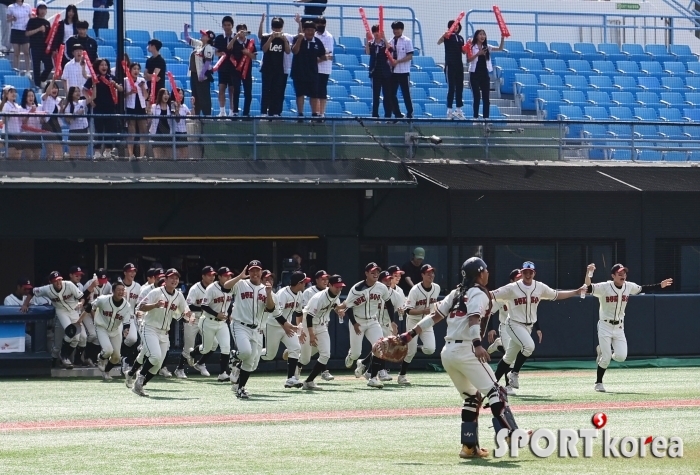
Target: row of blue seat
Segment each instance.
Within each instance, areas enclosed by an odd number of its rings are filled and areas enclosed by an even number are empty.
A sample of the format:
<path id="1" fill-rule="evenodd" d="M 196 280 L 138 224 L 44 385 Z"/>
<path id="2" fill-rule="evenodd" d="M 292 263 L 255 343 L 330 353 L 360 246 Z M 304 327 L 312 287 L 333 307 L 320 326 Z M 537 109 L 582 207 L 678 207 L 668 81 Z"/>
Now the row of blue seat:
<path id="1" fill-rule="evenodd" d="M 588 150 L 588 158 L 592 160 L 618 160 L 631 161 L 629 160 L 655 162 L 659 161 L 676 162 L 683 162 L 690 161 L 695 162 L 700 161 L 700 150 L 692 150 L 688 149 L 676 150 L 640 149 L 622 148 L 622 144 L 613 142 L 609 143 L 596 144 Z M 659 143 L 658 146 L 663 147 L 664 143 Z"/>

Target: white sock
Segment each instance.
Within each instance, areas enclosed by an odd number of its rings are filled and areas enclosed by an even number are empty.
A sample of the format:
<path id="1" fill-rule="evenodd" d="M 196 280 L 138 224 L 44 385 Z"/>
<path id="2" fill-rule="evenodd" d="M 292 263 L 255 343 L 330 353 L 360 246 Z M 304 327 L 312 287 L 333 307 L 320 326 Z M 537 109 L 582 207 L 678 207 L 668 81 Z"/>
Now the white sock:
<path id="1" fill-rule="evenodd" d="M 461 107 L 457 107 L 456 110 L 458 112 L 462 112 L 462 108 Z"/>
<path id="2" fill-rule="evenodd" d="M 451 108 L 447 108 L 447 114 L 451 114 L 452 113 L 452 109 Z"/>

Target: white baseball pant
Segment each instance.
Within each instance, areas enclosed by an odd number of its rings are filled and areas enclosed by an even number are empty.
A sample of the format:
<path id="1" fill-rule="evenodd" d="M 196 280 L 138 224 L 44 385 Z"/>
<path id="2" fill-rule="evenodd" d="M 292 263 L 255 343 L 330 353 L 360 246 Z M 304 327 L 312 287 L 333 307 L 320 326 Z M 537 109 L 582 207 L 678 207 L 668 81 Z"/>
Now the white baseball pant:
<path id="1" fill-rule="evenodd" d="M 241 369 L 245 371 L 252 372 L 257 368 L 262 348 L 262 334 L 256 329 L 249 328 L 238 322 L 234 321 L 231 325 L 231 329 L 237 351 L 237 355 L 241 362 Z"/>
<path id="2" fill-rule="evenodd" d="M 389 320 L 385 320 L 381 322 L 380 323 L 380 324 L 382 331 L 384 337 L 388 337 L 394 334 L 392 332 L 391 322 Z"/>
<path id="3" fill-rule="evenodd" d="M 82 321 L 84 327 L 86 332 L 86 343 L 98 344 L 99 342 L 96 331 L 93 317 L 89 314 L 86 314 Z"/>
<path id="4" fill-rule="evenodd" d="M 355 317 L 356 322 L 360 324 L 360 335 L 356 333 L 353 325 L 349 324 L 350 354 L 352 360 L 356 360 L 361 357 L 363 338 L 367 338 L 371 345 L 383 337 L 383 333 L 380 325 L 376 319 L 368 319 Z"/>
<path id="5" fill-rule="evenodd" d="M 130 347 L 137 343 L 138 337 L 138 322 L 135 316 L 132 315 L 129 322 L 128 332 L 127 336 L 123 340 L 125 345 Z"/>
<path id="6" fill-rule="evenodd" d="M 208 317 L 202 317 L 201 325 L 202 337 L 202 343 L 199 347 L 199 350 L 203 355 L 215 350 L 219 345 L 221 348 L 221 354 L 230 354 L 230 333 L 226 322 L 212 319 Z M 189 323 L 185 323 L 185 327 L 189 326 Z"/>
<path id="7" fill-rule="evenodd" d="M 436 347 L 435 336 L 433 328 L 432 327 L 423 330 L 418 337 L 412 339 L 408 344 L 408 353 L 404 360 L 408 363 L 411 363 L 413 358 L 417 354 L 418 340 L 420 338 L 422 345 L 422 352 L 427 355 L 434 354 Z M 412 316 L 407 316 L 406 322 L 407 320 L 406 328 L 411 329 L 417 325 L 423 317 L 410 315 Z"/>
<path id="8" fill-rule="evenodd" d="M 477 390 L 485 396 L 497 385 L 495 376 L 490 366 L 479 361 L 474 353 L 473 345 L 469 342 L 456 343 L 451 341 L 446 341 L 441 354 L 441 358 L 442 364 L 451 379 L 461 398 L 465 399 L 465 395 L 474 395 Z"/>
<path id="9" fill-rule="evenodd" d="M 499 336 L 501 339 L 501 343 L 504 349 L 507 349 L 510 343 L 511 338 L 510 333 L 507 332 L 505 323 L 499 323 Z"/>
<path id="10" fill-rule="evenodd" d="M 119 362 L 121 356 L 120 352 L 122 341 L 122 326 L 120 325 L 118 329 L 111 332 L 100 326 L 95 327 L 99 343 L 102 349 L 101 354 L 102 359 L 108 359 L 115 364 Z"/>
<path id="11" fill-rule="evenodd" d="M 522 352 L 524 356 L 529 357 L 533 352 L 535 348 L 534 342 L 531 336 L 532 326 L 513 321 L 509 317 L 506 321 L 505 326 L 506 332 L 508 332 L 511 339 L 505 353 L 503 360 L 510 365 L 514 364 L 518 353 Z"/>
<path id="12" fill-rule="evenodd" d="M 63 327 L 60 321 L 57 317 L 54 317 L 54 338 L 52 352 L 52 358 L 60 358 L 60 352 L 61 346 L 65 336 L 64 332 Z"/>
<path id="13" fill-rule="evenodd" d="M 301 355 L 300 362 L 304 365 L 308 364 L 312 355 L 312 349 L 319 354 L 318 361 L 323 364 L 327 364 L 331 355 L 331 346 L 330 337 L 327 325 L 314 325 L 313 330 L 317 338 L 316 346 L 306 345 L 301 348 Z M 309 337 L 307 332 L 307 343 Z"/>
<path id="14" fill-rule="evenodd" d="M 73 348 L 77 346 L 86 346 L 87 337 L 86 330 L 84 325 L 77 325 L 77 330 L 76 335 L 72 338 L 65 336 L 64 330 L 68 325 L 76 323 L 78 321 L 79 317 L 77 313 L 66 314 L 62 312 L 60 313 L 56 312 L 56 317 L 60 324 L 61 328 L 61 332 L 65 341 L 70 343 Z"/>
<path id="15" fill-rule="evenodd" d="M 309 333 L 307 328 L 305 325 L 302 327 L 302 331 L 305 337 L 304 343 L 301 345 L 301 349 L 300 353 L 299 362 L 300 363 L 305 366 L 309 363 L 312 356 L 318 353 L 318 348 L 310 345 Z"/>
<path id="16" fill-rule="evenodd" d="M 143 344 L 144 356 L 148 358 L 151 364 L 153 365 L 149 372 L 156 375 L 161 368 L 170 346 L 169 331 L 157 329 L 149 326 L 144 326 L 142 338 Z"/>
<path id="17" fill-rule="evenodd" d="M 183 348 L 182 355 L 188 358 L 190 349 L 193 349 L 194 347 L 197 334 L 201 332 L 201 327 L 202 322 L 200 317 L 194 324 L 189 323 L 188 319 L 183 319 Z"/>
<path id="18" fill-rule="evenodd" d="M 260 358 L 266 361 L 273 360 L 278 353 L 280 342 L 282 342 L 288 351 L 288 357 L 299 360 L 301 352 L 301 345 L 298 337 L 296 334 L 292 337 L 287 336 L 283 328 L 277 324 L 272 324 L 268 323 L 266 326 L 265 337 L 266 354 Z"/>
<path id="19" fill-rule="evenodd" d="M 626 360 L 628 350 L 623 324 L 613 325 L 600 319 L 598 322 L 598 336 L 601 354 L 597 361 L 598 366 L 606 369 L 609 365 L 612 358 L 618 362 L 622 362 Z"/>

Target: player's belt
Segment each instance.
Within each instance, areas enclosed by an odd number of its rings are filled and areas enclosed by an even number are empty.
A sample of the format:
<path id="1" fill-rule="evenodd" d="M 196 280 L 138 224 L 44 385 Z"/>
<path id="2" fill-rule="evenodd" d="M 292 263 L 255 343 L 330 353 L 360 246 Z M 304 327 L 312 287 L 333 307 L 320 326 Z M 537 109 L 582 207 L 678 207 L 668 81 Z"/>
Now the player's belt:
<path id="1" fill-rule="evenodd" d="M 622 320 L 604 320 L 605 322 L 613 325 L 617 325 L 622 323 Z"/>
<path id="2" fill-rule="evenodd" d="M 455 340 L 449 341 L 448 339 L 447 343 L 450 344 L 450 343 L 455 344 L 460 344 L 464 342 L 464 340 Z"/>
<path id="3" fill-rule="evenodd" d="M 256 324 L 248 324 L 240 322 L 239 323 L 244 326 L 253 329 L 255 329 L 259 326 Z"/>

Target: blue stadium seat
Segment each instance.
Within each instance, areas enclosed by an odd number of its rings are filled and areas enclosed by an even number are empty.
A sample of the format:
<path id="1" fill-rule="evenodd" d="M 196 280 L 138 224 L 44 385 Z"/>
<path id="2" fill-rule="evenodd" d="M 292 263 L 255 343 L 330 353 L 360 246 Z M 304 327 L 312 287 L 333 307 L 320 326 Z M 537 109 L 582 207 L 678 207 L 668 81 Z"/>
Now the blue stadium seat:
<path id="1" fill-rule="evenodd" d="M 145 48 L 148 42 L 151 38 L 150 32 L 143 30 L 126 30 L 125 34 L 127 39 L 133 44 L 131 45 L 139 46 Z"/>
<path id="2" fill-rule="evenodd" d="M 654 61 L 641 61 L 639 64 L 639 69 L 643 74 L 647 75 L 660 77 L 664 76 L 663 69 L 661 63 Z"/>
<path id="3" fill-rule="evenodd" d="M 658 139 L 659 135 L 658 134 L 657 127 L 654 125 L 634 125 L 634 132 L 635 138 L 646 140 L 653 140 Z"/>
<path id="4" fill-rule="evenodd" d="M 611 155 L 611 159 L 616 160 L 634 160 L 635 156 L 629 148 L 612 148 L 613 147 L 622 146 L 622 144 L 616 143 L 608 143 L 608 144 L 612 149 Z"/>
<path id="5" fill-rule="evenodd" d="M 608 128 L 608 132 L 613 138 L 618 139 L 625 139 L 629 140 L 632 136 L 632 127 L 627 124 L 609 124 L 607 128 Z"/>
<path id="6" fill-rule="evenodd" d="M 113 46 L 116 46 L 117 42 L 117 35 L 115 29 L 99 29 L 99 36 L 104 42 Z"/>
<path id="7" fill-rule="evenodd" d="M 687 88 L 691 90 L 696 90 L 700 91 L 700 77 L 689 76 L 685 78 L 685 83 Z"/>
<path id="8" fill-rule="evenodd" d="M 634 61 L 640 62 L 643 61 L 647 61 L 651 59 L 651 56 L 645 52 L 642 45 L 634 43 L 626 43 L 622 45 L 622 51 L 629 55 L 628 59 Z"/>
<path id="9" fill-rule="evenodd" d="M 587 93 L 587 97 L 589 105 L 596 105 L 605 107 L 609 107 L 611 104 L 611 100 L 608 92 L 602 91 L 593 90 L 589 90 Z"/>
<path id="10" fill-rule="evenodd" d="M 341 103 L 336 101 L 326 101 L 326 108 L 325 115 L 329 117 L 338 117 L 343 116 L 344 109 Z"/>
<path id="11" fill-rule="evenodd" d="M 113 46 L 109 45 L 99 45 L 98 48 L 98 57 L 106 58 L 110 60 L 111 63 L 115 57 L 116 59 L 116 52 Z M 105 31 L 107 30 L 102 30 Z"/>
<path id="12" fill-rule="evenodd" d="M 602 60 L 592 61 L 591 64 L 593 72 L 600 75 L 607 75 L 612 76 L 618 73 L 617 69 L 612 61 Z"/>
<path id="13" fill-rule="evenodd" d="M 692 62 L 687 62 L 686 65 L 688 73 L 691 75 L 697 76 L 700 75 L 700 62 L 694 61 Z"/>
<path id="14" fill-rule="evenodd" d="M 612 92 L 617 89 L 615 89 L 609 76 L 590 76 L 590 87 L 596 90 L 608 92 Z"/>
<path id="15" fill-rule="evenodd" d="M 526 51 L 523 45 L 520 41 L 504 41 L 504 51 L 509 57 L 516 58 L 531 58 L 532 54 Z"/>
<path id="16" fill-rule="evenodd" d="M 124 49 L 126 54 L 127 54 L 132 62 L 143 62 L 146 56 L 141 46 L 126 46 Z"/>
<path id="17" fill-rule="evenodd" d="M 426 103 L 424 107 L 424 113 L 427 117 L 436 118 L 446 118 L 446 108 L 444 103 L 431 102 L 433 103 Z"/>
<path id="18" fill-rule="evenodd" d="M 657 109 L 652 107 L 634 107 L 634 115 L 637 120 L 644 121 L 657 121 L 658 119 Z"/>
<path id="19" fill-rule="evenodd" d="M 666 45 L 660 44 L 646 44 L 645 51 L 650 54 L 655 61 L 664 62 L 669 61 L 673 61 L 675 58 L 669 53 L 668 53 Z"/>
<path id="20" fill-rule="evenodd" d="M 663 108 L 659 110 L 659 119 L 666 122 L 685 122 L 682 117 L 681 110 L 674 108 Z"/>
<path id="21" fill-rule="evenodd" d="M 361 85 L 364 85 L 371 86 L 372 82 L 372 81 L 369 76 L 369 71 L 367 70 L 357 70 L 355 71 L 354 72 L 354 80 Z M 410 76 L 413 77 L 413 74 Z"/>
<path id="22" fill-rule="evenodd" d="M 668 107 L 682 108 L 689 105 L 685 100 L 682 94 L 677 92 L 661 92 L 661 103 Z"/>
<path id="23" fill-rule="evenodd" d="M 585 91 L 589 89 L 589 84 L 587 79 L 583 76 L 566 75 L 564 78 L 565 85 L 571 89 Z"/>
<path id="24" fill-rule="evenodd" d="M 348 100 L 349 98 L 348 92 L 345 86 L 339 85 L 327 85 L 327 94 L 331 100 L 344 102 Z"/>
<path id="25" fill-rule="evenodd" d="M 13 86 L 17 90 L 19 98 L 17 98 L 18 104 L 21 99 L 22 92 L 26 89 L 31 88 L 32 84 L 28 76 L 10 75 L 5 75 L 4 78 L 4 86 Z"/>
<path id="26" fill-rule="evenodd" d="M 626 121 L 631 121 L 635 120 L 632 113 L 630 107 L 621 107 L 617 106 L 615 107 L 611 107 L 609 111 L 611 119 L 615 120 Z"/>
<path id="27" fill-rule="evenodd" d="M 446 104 L 447 94 L 447 88 L 438 88 L 434 87 L 429 89 L 428 94 L 430 100 L 442 104 Z"/>
<path id="28" fill-rule="evenodd" d="M 364 54 L 365 50 L 363 40 L 358 37 L 338 37 L 336 46 L 340 47 L 344 54 L 350 54 L 358 56 Z"/>
<path id="29" fill-rule="evenodd" d="M 670 44 L 669 47 L 669 53 L 674 56 L 677 61 L 687 62 L 692 61 L 698 61 L 698 56 L 692 53 L 692 52 L 688 44 Z"/>
<path id="30" fill-rule="evenodd" d="M 580 55 L 581 59 L 585 59 L 589 61 L 598 60 L 604 57 L 597 51 L 596 47 L 593 43 L 581 42 L 573 45 L 574 52 Z"/>
<path id="31" fill-rule="evenodd" d="M 415 71 L 410 74 L 410 82 L 417 87 L 426 88 L 432 87 L 436 86 L 433 84 L 429 74 L 424 71 Z"/>
<path id="32" fill-rule="evenodd" d="M 345 112 L 347 115 L 360 116 L 370 116 L 371 112 L 367 103 L 363 102 L 345 102 Z"/>
<path id="33" fill-rule="evenodd" d="M 369 69 L 370 57 L 371 56 L 366 54 L 362 54 L 360 55 L 359 56 L 360 60 L 360 64 L 367 69 Z"/>
<path id="34" fill-rule="evenodd" d="M 688 157 L 689 161 L 696 162 L 700 161 L 700 150 L 691 150 Z"/>
<path id="35" fill-rule="evenodd" d="M 615 104 L 619 107 L 626 107 L 631 108 L 637 105 L 634 96 L 631 92 L 627 91 L 615 91 L 611 93 L 611 102 Z"/>
<path id="36" fill-rule="evenodd" d="M 700 107 L 696 108 L 684 108 L 683 111 L 683 115 L 684 119 L 685 119 L 692 122 L 700 122 Z"/>
<path id="37" fill-rule="evenodd" d="M 559 90 L 546 89 L 548 90 L 537 90 L 536 108 L 538 117 L 549 120 L 555 120 L 559 112 L 559 107 L 561 103 L 561 99 Z"/>
<path id="38" fill-rule="evenodd" d="M 190 56 L 192 52 L 192 48 L 186 47 L 176 47 L 178 48 L 173 48 L 174 58 L 176 58 L 178 61 L 188 63 Z"/>
<path id="39" fill-rule="evenodd" d="M 653 92 L 661 92 L 662 88 L 658 78 L 651 76 L 642 76 L 638 78 L 638 87 L 644 91 Z"/>
<path id="40" fill-rule="evenodd" d="M 663 157 L 664 161 L 675 162 L 684 162 L 688 160 L 688 151 L 670 150 L 664 152 Z M 641 153 L 640 155 L 640 161 L 641 159 Z"/>
<path id="41" fill-rule="evenodd" d="M 534 74 L 515 74 L 515 93 L 520 101 L 522 110 L 536 111 L 535 100 L 537 96 L 537 90 L 542 88 L 537 78 Z"/>
<path id="42" fill-rule="evenodd" d="M 582 75 L 587 77 L 596 74 L 591 68 L 590 61 L 577 59 L 578 60 L 569 60 L 569 70 L 577 75 Z"/>
<path id="43" fill-rule="evenodd" d="M 684 92 L 689 91 L 684 82 L 682 78 L 674 76 L 666 77 L 661 77 L 662 90 L 672 92 Z"/>
<path id="44" fill-rule="evenodd" d="M 663 158 L 661 151 L 655 150 L 643 149 L 645 150 L 641 150 L 636 160 L 643 161 L 661 161 Z"/>
<path id="45" fill-rule="evenodd" d="M 554 89 L 560 91 L 564 91 L 562 90 L 568 89 L 563 83 L 561 76 L 557 75 L 553 75 L 542 74 L 540 77 L 540 83 L 548 89 Z"/>
<path id="46" fill-rule="evenodd" d="M 170 48 L 163 46 L 160 51 L 160 54 L 168 63 L 172 61 L 177 61 L 172 54 Z"/>
<path id="47" fill-rule="evenodd" d="M 677 141 L 681 141 L 686 139 L 687 137 L 679 126 L 671 125 L 658 125 L 658 132 L 660 136 L 667 140 Z"/>
<path id="48" fill-rule="evenodd" d="M 440 87 L 445 87 L 446 85 L 446 78 L 444 72 L 445 71 L 433 71 L 431 74 L 432 80 L 434 84 Z"/>
<path id="49" fill-rule="evenodd" d="M 5 73 L 9 72 L 14 73 L 14 71 L 12 67 L 12 64 L 8 59 L 4 58 L 0 58 L 0 73 Z"/>
<path id="50" fill-rule="evenodd" d="M 606 107 L 596 106 L 585 106 L 584 109 L 584 117 L 590 120 L 609 120 L 609 115 L 608 111 Z"/>
<path id="51" fill-rule="evenodd" d="M 618 71 L 624 75 L 627 75 L 635 77 L 640 76 L 644 73 L 640 72 L 639 65 L 634 61 L 624 60 L 617 62 L 617 67 Z"/>
<path id="52" fill-rule="evenodd" d="M 553 53 L 552 53 L 546 43 L 542 42 L 535 41 L 531 41 L 525 43 L 525 51 L 528 52 L 537 58 L 544 59 L 554 58 L 557 56 Z"/>
<path id="53" fill-rule="evenodd" d="M 350 97 L 356 101 L 371 101 L 373 97 L 372 88 L 367 86 L 350 86 L 350 93 L 349 97 Z"/>
<path id="54" fill-rule="evenodd" d="M 569 70 L 565 61 L 560 59 L 544 59 L 544 67 L 543 69 L 547 72 L 551 74 L 555 74 L 564 75 L 569 73 Z"/>
<path id="55" fill-rule="evenodd" d="M 621 51 L 619 47 L 616 43 L 599 43 L 598 46 L 598 50 L 603 56 L 605 60 L 615 62 L 627 60 L 629 55 Z"/>
<path id="56" fill-rule="evenodd" d="M 168 67 L 168 71 L 170 71 L 176 79 L 184 80 L 188 79 L 188 70 L 189 66 L 186 64 L 169 64 Z"/>
<path id="57" fill-rule="evenodd" d="M 590 104 L 587 100 L 584 91 L 578 90 L 563 90 L 562 93 L 562 108 L 564 105 L 584 107 Z"/>
<path id="58" fill-rule="evenodd" d="M 582 109 L 578 106 L 562 105 L 560 108 L 560 113 L 558 119 L 565 121 L 581 121 L 586 119 L 583 115 Z M 567 136 L 569 138 L 580 138 L 583 130 L 583 125 L 579 123 L 575 124 L 567 124 L 568 131 Z"/>
<path id="59" fill-rule="evenodd" d="M 331 83 L 336 83 L 357 84 L 353 81 L 352 72 L 348 70 L 338 69 L 332 69 L 329 79 Z"/>
<path id="60" fill-rule="evenodd" d="M 520 70 L 526 73 L 536 74 L 540 74 L 543 72 L 543 68 L 542 64 L 540 60 L 535 58 L 521 58 L 519 62 L 520 66 Z"/>
<path id="61" fill-rule="evenodd" d="M 604 147 L 605 141 L 609 136 L 606 127 L 603 125 L 591 123 L 593 124 L 586 124 L 582 132 L 582 136 L 586 139 L 586 142 L 589 147 L 588 152 L 588 158 L 594 160 L 607 159 L 607 151 Z"/>
<path id="62" fill-rule="evenodd" d="M 500 56 L 500 57 L 493 57 L 494 64 L 494 68 L 498 77 L 501 79 L 501 92 L 510 94 L 514 93 L 513 84 L 515 81 L 515 75 L 521 72 L 520 68 L 516 59 L 507 57 Z"/>
<path id="63" fill-rule="evenodd" d="M 334 65 L 344 70 L 352 71 L 364 69 L 359 63 L 357 56 L 353 54 L 337 54 L 333 56 Z"/>
<path id="64" fill-rule="evenodd" d="M 435 62 L 433 57 L 429 56 L 414 56 L 412 62 L 412 68 L 419 70 L 430 70 L 441 69 Z"/>
<path id="65" fill-rule="evenodd" d="M 622 91 L 635 92 L 638 90 L 636 78 L 631 76 L 613 76 L 613 86 L 616 91 Z"/>
<path id="66" fill-rule="evenodd" d="M 660 102 L 660 98 L 656 92 L 645 91 L 641 91 L 636 94 L 637 102 L 643 106 L 648 107 L 659 108 L 663 106 Z"/>
<path id="67" fill-rule="evenodd" d="M 696 125 L 686 125 L 683 127 L 684 135 L 686 135 L 686 137 L 695 141 L 699 141 L 700 139 L 700 126 Z"/>
<path id="68" fill-rule="evenodd" d="M 566 61 L 574 59 L 579 59 L 580 55 L 574 52 L 570 44 L 562 42 L 550 42 L 550 51 L 555 54 L 557 58 Z"/>
<path id="69" fill-rule="evenodd" d="M 153 38 L 159 39 L 164 46 L 172 49 L 184 46 L 183 42 L 180 41 L 177 35 L 174 31 L 162 30 L 157 30 L 153 32 Z"/>
<path id="70" fill-rule="evenodd" d="M 415 104 L 424 104 L 430 101 L 426 92 L 424 88 L 418 87 L 410 87 L 410 91 L 412 102 Z"/>
<path id="71" fill-rule="evenodd" d="M 687 72 L 685 64 L 678 62 L 668 61 L 663 63 L 664 65 L 664 72 L 671 75 L 676 76 L 685 77 L 691 74 Z"/>

